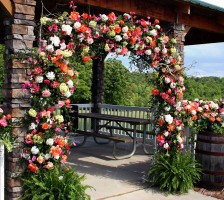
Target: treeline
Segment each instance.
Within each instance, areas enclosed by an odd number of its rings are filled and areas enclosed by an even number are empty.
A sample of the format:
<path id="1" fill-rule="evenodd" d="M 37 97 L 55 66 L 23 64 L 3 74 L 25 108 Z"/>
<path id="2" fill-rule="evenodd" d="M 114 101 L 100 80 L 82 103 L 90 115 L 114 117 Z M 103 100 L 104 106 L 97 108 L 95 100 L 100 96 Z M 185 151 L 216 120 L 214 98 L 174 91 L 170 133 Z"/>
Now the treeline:
<path id="1" fill-rule="evenodd" d="M 141 72 L 131 72 L 124 66 L 120 60 L 113 59 L 109 59 L 105 61 L 105 74 L 104 81 L 105 85 L 104 96 L 104 101 L 103 103 L 119 105 L 138 106 L 147 106 L 151 95 L 151 91 L 153 87 L 145 78 L 151 75 L 147 75 Z M 224 78 L 212 77 L 185 77 L 185 83 L 186 91 L 183 99 L 193 100 L 196 98 L 200 99 L 211 100 L 224 98 Z M 92 63 L 81 64 L 73 60 L 74 67 L 79 73 L 79 82 L 73 97 L 72 98 L 72 103 L 91 103 L 91 85 L 92 67 Z M 4 46 L 0 44 L 0 88 L 2 88 L 3 80 L 4 80 L 3 75 L 3 58 Z M 2 101 L 2 96 L 0 91 L 0 101 Z"/>

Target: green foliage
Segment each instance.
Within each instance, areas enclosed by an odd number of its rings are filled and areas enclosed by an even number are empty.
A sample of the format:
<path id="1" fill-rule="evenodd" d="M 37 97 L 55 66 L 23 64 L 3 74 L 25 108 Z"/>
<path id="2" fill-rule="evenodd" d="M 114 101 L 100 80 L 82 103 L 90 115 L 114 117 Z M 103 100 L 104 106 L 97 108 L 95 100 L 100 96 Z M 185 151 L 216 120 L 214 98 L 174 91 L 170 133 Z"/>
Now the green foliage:
<path id="1" fill-rule="evenodd" d="M 196 160 L 191 157 L 190 153 L 187 152 L 183 155 L 179 154 L 175 154 L 171 156 L 167 156 L 166 154 L 161 154 L 157 153 L 155 156 L 155 162 L 149 171 L 149 180 L 153 185 L 158 186 L 162 190 L 167 192 L 168 193 L 187 193 L 189 189 L 192 189 L 194 184 L 198 181 L 200 180 L 200 176 L 202 171 L 202 169 L 200 165 Z"/>
<path id="2" fill-rule="evenodd" d="M 28 176 L 22 178 L 23 182 L 23 194 L 20 200 L 88 200 L 91 198 L 85 192 L 86 189 L 91 187 L 86 185 L 82 185 L 82 181 L 84 180 L 84 176 L 79 176 L 72 168 L 58 167 L 53 167 L 55 169 L 44 172 L 39 172 L 36 174 L 32 174 L 28 173 L 29 178 Z"/>
<path id="3" fill-rule="evenodd" d="M 184 95 L 184 99 L 193 100 L 196 98 L 201 99 L 212 100 L 217 99 L 221 99 L 223 98 L 224 84 L 224 78 L 214 77 L 200 77 L 202 78 L 196 77 L 186 77 L 185 84 L 186 89 L 186 93 Z"/>

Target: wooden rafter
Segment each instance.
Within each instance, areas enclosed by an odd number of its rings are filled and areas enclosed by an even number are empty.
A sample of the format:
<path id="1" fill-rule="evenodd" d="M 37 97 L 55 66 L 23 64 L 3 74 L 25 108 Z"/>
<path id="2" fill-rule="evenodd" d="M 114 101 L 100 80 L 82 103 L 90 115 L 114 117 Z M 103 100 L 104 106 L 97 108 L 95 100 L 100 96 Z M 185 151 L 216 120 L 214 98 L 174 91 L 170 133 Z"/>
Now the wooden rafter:
<path id="1" fill-rule="evenodd" d="M 174 6 L 168 4 L 165 6 L 154 1 L 134 0 L 128 0 L 124 1 L 116 0 L 105 1 L 99 0 L 76 0 L 77 3 L 83 4 L 87 4 L 91 6 L 98 7 L 110 10 L 112 9 L 116 11 L 122 12 L 126 12 L 135 11 L 137 15 L 144 16 L 149 16 L 153 18 L 158 18 L 158 19 L 170 22 L 176 22 L 176 16 L 177 12 L 175 11 L 182 5 L 178 4 Z M 224 34 L 224 26 L 218 22 L 222 20 L 216 21 L 216 17 L 212 17 L 198 14 L 190 12 L 190 8 L 189 5 L 184 4 L 182 8 L 183 9 L 179 9 L 178 18 L 178 23 L 187 25 L 188 26 L 193 27 L 207 31 L 219 33 Z M 224 14 L 220 19 L 223 19 Z"/>
<path id="2" fill-rule="evenodd" d="M 3 10 L 4 11 L 5 11 L 7 15 L 12 16 L 13 14 L 13 9 L 12 4 L 10 0 L 0 0 L 0 6 Z"/>

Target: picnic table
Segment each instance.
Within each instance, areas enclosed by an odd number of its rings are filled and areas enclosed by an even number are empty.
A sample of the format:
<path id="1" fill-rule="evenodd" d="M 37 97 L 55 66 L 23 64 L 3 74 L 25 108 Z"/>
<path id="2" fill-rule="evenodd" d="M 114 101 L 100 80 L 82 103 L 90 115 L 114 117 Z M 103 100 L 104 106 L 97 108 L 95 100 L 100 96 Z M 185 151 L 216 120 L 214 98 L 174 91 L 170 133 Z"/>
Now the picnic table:
<path id="1" fill-rule="evenodd" d="M 76 132 L 77 133 L 85 136 L 83 144 L 85 143 L 86 139 L 88 136 L 92 136 L 97 144 L 104 144 L 110 142 L 108 141 L 112 141 L 114 142 L 113 149 L 113 155 L 115 159 L 123 159 L 131 157 L 136 151 L 136 144 L 137 146 L 136 138 L 136 134 L 138 133 L 142 133 L 143 135 L 143 142 L 142 140 L 144 152 L 147 154 L 149 154 L 145 146 L 146 144 L 146 135 L 151 133 L 147 130 L 147 126 L 151 123 L 149 119 L 144 119 L 129 117 L 104 114 L 96 113 L 78 113 L 78 118 L 84 118 L 84 130 L 81 130 L 77 129 Z M 117 150 L 117 143 L 121 143 L 119 142 L 128 143 L 126 142 L 132 143 L 132 145 L 131 152 L 125 155 L 118 155 Z M 126 137 L 117 136 L 113 134 L 113 131 L 117 129 L 122 130 L 126 133 Z M 93 128 L 91 131 L 87 130 L 87 120 L 88 118 L 92 120 Z M 131 128 L 127 128 L 122 125 L 123 122 L 127 123 L 131 125 Z M 96 138 L 101 138 L 109 140 L 106 142 L 101 142 Z M 109 136 L 107 132 L 107 135 L 104 131 L 100 131 L 104 128 L 105 128 L 109 130 Z M 111 121 L 112 122 L 116 123 L 117 126 L 111 125 Z M 142 125 L 143 128 L 141 130 L 137 127 L 141 125 Z"/>

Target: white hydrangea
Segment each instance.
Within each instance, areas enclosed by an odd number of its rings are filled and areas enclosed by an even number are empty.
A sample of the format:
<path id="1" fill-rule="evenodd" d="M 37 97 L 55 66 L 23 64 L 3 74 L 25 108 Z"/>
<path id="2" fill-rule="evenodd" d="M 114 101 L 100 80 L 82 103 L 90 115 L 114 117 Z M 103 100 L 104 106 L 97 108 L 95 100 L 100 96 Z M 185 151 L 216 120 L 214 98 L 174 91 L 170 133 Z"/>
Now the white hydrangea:
<path id="1" fill-rule="evenodd" d="M 162 54 L 166 54 L 167 53 L 167 49 L 165 47 L 162 51 Z"/>
<path id="2" fill-rule="evenodd" d="M 72 82 L 74 81 L 71 80 L 67 81 L 67 84 L 69 88 L 72 88 L 74 83 Z"/>
<path id="3" fill-rule="evenodd" d="M 122 32 L 125 33 L 130 29 L 126 26 L 125 25 L 122 29 Z"/>
<path id="4" fill-rule="evenodd" d="M 120 48 L 116 48 L 115 51 L 117 54 L 121 53 L 122 49 Z"/>
<path id="5" fill-rule="evenodd" d="M 196 110 L 192 110 L 191 113 L 192 115 L 196 115 L 197 114 Z"/>
<path id="6" fill-rule="evenodd" d="M 80 22 L 75 22 L 73 27 L 76 29 L 80 28 L 81 24 Z"/>
<path id="7" fill-rule="evenodd" d="M 34 130 L 37 126 L 35 123 L 31 123 L 29 127 L 29 130 Z"/>
<path id="8" fill-rule="evenodd" d="M 51 146 L 55 143 L 54 142 L 53 138 L 49 138 L 46 140 L 46 144 L 50 146 Z"/>
<path id="9" fill-rule="evenodd" d="M 169 148 L 169 144 L 167 143 L 166 142 L 163 146 L 164 149 L 168 149 Z"/>
<path id="10" fill-rule="evenodd" d="M 169 132 L 167 131 L 162 134 L 166 137 L 169 135 Z"/>
<path id="11" fill-rule="evenodd" d="M 60 44 L 60 38 L 59 37 L 54 35 L 53 37 L 50 37 L 50 40 L 54 46 L 58 47 Z"/>
<path id="12" fill-rule="evenodd" d="M 169 112 L 171 108 L 169 107 L 171 106 L 166 106 L 165 108 L 164 106 L 164 110 L 168 112 L 168 110 Z"/>
<path id="13" fill-rule="evenodd" d="M 183 143 L 183 139 L 178 135 L 176 138 L 179 143 Z"/>
<path id="14" fill-rule="evenodd" d="M 105 22 L 108 20 L 108 16 L 104 14 L 101 15 L 101 19 L 104 23 Z"/>
<path id="15" fill-rule="evenodd" d="M 165 117 L 165 121 L 169 124 L 171 124 L 173 121 L 173 117 L 169 114 L 164 116 Z"/>
<path id="16" fill-rule="evenodd" d="M 160 29 L 160 25 L 156 24 L 158 25 L 155 25 L 155 27 L 158 31 Z"/>
<path id="17" fill-rule="evenodd" d="M 66 48 L 66 44 L 64 42 L 60 44 L 60 48 L 61 50 L 65 50 Z"/>
<path id="18" fill-rule="evenodd" d="M 54 48 L 52 44 L 48 45 L 46 47 L 47 52 L 48 51 L 54 51 Z"/>
<path id="19" fill-rule="evenodd" d="M 153 36 L 157 36 L 157 32 L 154 28 L 153 30 L 149 31 L 149 34 Z"/>
<path id="20" fill-rule="evenodd" d="M 51 154 L 47 153 L 47 155 L 46 153 L 44 157 L 45 159 L 46 160 L 47 160 L 51 158 Z"/>
<path id="21" fill-rule="evenodd" d="M 170 78 L 166 77 L 165 77 L 164 81 L 166 82 L 164 83 L 168 83 L 166 84 L 170 83 Z"/>
<path id="22" fill-rule="evenodd" d="M 46 75 L 46 77 L 50 80 L 54 80 L 55 78 L 55 73 L 51 71 L 52 72 L 48 72 Z"/>
<path id="23" fill-rule="evenodd" d="M 68 98 L 73 94 L 68 90 L 68 91 L 64 93 L 64 96 Z"/>
<path id="24" fill-rule="evenodd" d="M 123 39 L 122 38 L 120 35 L 116 35 L 114 39 L 115 39 L 115 41 L 119 42 Z"/>
<path id="25" fill-rule="evenodd" d="M 151 55 L 152 51 L 149 49 L 145 51 L 146 56 L 147 55 Z"/>
<path id="26" fill-rule="evenodd" d="M 63 31 L 67 34 L 65 35 L 70 35 L 72 31 L 72 27 L 69 25 L 67 25 L 63 24 L 62 27 L 62 31 Z"/>
<path id="27" fill-rule="evenodd" d="M 42 83 L 43 81 L 43 76 L 36 76 L 35 81 L 38 83 Z"/>
<path id="28" fill-rule="evenodd" d="M 173 88 L 171 89 L 176 88 L 176 83 L 172 82 L 170 85 L 170 88 Z"/>
<path id="29" fill-rule="evenodd" d="M 35 155 L 39 153 L 39 149 L 35 146 L 34 145 L 31 149 L 31 153 Z"/>

